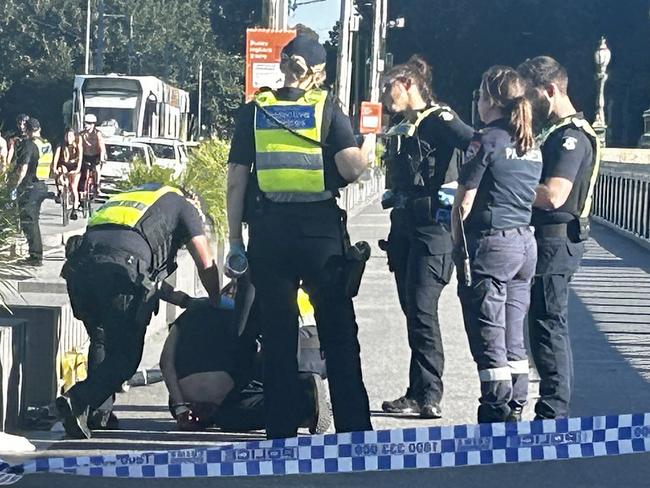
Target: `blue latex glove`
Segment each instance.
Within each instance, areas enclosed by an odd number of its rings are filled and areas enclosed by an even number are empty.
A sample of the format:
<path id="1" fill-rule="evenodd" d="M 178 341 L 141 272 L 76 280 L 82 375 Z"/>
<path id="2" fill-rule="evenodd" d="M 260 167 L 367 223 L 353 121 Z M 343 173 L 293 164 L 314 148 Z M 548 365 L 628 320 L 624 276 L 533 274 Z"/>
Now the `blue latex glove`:
<path id="1" fill-rule="evenodd" d="M 230 245 L 230 249 L 225 261 L 224 272 L 230 278 L 238 278 L 245 274 L 248 269 L 248 261 L 245 252 L 245 248 L 243 243 L 235 243 Z"/>
<path id="2" fill-rule="evenodd" d="M 11 201 L 15 201 L 17 198 L 17 189 L 15 189 L 11 191 L 10 196 Z"/>

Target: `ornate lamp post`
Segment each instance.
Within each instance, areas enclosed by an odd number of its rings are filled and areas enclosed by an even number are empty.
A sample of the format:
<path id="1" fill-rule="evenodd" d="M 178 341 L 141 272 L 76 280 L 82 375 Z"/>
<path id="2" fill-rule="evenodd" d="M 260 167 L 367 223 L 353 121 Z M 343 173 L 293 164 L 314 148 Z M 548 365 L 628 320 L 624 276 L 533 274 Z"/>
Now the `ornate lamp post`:
<path id="1" fill-rule="evenodd" d="M 595 53 L 594 57 L 597 68 L 596 78 L 598 81 L 597 109 L 593 128 L 600 137 L 602 146 L 605 147 L 606 141 L 607 123 L 606 125 L 604 106 L 605 108 L 605 95 L 604 97 L 605 84 L 608 78 L 607 68 L 611 60 L 611 52 L 608 47 L 605 37 L 602 37 L 598 48 Z"/>

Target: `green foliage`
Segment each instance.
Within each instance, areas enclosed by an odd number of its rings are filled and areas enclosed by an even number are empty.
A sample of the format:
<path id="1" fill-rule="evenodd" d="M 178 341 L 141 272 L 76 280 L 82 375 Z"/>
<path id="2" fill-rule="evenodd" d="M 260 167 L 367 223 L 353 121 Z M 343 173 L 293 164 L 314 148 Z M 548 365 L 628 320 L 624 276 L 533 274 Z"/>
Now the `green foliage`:
<path id="1" fill-rule="evenodd" d="M 172 179 L 172 170 L 156 166 L 148 167 L 142 162 L 135 162 L 127 180 L 119 184 L 119 188 L 126 189 L 149 183 L 156 183 L 176 185 L 193 192 L 200 196 L 205 204 L 207 214 L 214 220 L 214 228 L 216 235 L 223 238 L 227 235 L 226 198 L 227 164 L 230 147 L 229 143 L 218 139 L 212 139 L 203 142 L 190 152 L 187 166 L 178 179 Z"/>
<path id="2" fill-rule="evenodd" d="M 91 74 L 97 64 L 98 32 L 98 9 L 101 1 L 107 14 L 103 39 L 103 73 L 127 73 L 130 66 L 132 75 L 154 75 L 189 91 L 195 105 L 198 98 L 198 68 L 200 60 L 204 63 L 203 124 L 221 136 L 230 136 L 235 111 L 242 99 L 243 60 L 241 55 L 225 54 L 221 46 L 230 51 L 232 36 L 245 34 L 244 18 L 228 16 L 228 31 L 216 38 L 211 27 L 212 1 L 206 0 L 92 0 L 91 51 Z M 63 129 L 62 104 L 71 97 L 73 76 L 84 72 L 86 3 L 75 0 L 3 0 L 0 18 L 0 126 L 7 130 L 13 129 L 15 116 L 22 111 L 41 119 L 44 135 L 49 139 L 58 139 Z M 237 13 L 251 2 L 231 2 Z M 133 39 L 129 42 L 129 16 L 133 14 Z"/>
<path id="3" fill-rule="evenodd" d="M 133 164 L 128 176 L 128 180 L 120 181 L 117 185 L 119 189 L 127 189 L 143 185 L 149 183 L 174 184 L 178 183 L 173 179 L 173 170 L 169 168 L 165 168 L 157 165 L 147 166 L 141 159 L 136 159 Z"/>
<path id="4" fill-rule="evenodd" d="M 230 147 L 230 143 L 217 139 L 212 139 L 202 143 L 190 153 L 189 160 L 186 170 L 181 174 L 180 181 L 183 187 L 196 193 L 205 201 L 207 212 L 214 221 L 216 234 L 223 239 L 227 234 L 226 199 L 228 158 Z"/>
<path id="5" fill-rule="evenodd" d="M 6 174 L 0 170 L 0 267 L 5 275 L 16 270 L 12 262 L 16 260 L 9 252 L 9 248 L 19 234 L 18 219 L 18 212 L 15 203 L 11 201 L 9 194 L 9 189 L 6 183 Z M 0 308 L 6 308 L 4 293 L 10 286 L 3 277 L 0 277 Z"/>

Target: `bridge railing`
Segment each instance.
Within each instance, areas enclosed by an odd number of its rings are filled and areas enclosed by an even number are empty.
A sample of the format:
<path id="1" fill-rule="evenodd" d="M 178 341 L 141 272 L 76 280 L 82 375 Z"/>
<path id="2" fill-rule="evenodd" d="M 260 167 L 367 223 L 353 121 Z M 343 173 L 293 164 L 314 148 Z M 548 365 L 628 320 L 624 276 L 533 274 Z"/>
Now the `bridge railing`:
<path id="1" fill-rule="evenodd" d="M 650 165 L 610 162 L 602 162 L 600 174 L 595 187 L 592 214 L 596 220 L 622 231 L 650 245 Z"/>

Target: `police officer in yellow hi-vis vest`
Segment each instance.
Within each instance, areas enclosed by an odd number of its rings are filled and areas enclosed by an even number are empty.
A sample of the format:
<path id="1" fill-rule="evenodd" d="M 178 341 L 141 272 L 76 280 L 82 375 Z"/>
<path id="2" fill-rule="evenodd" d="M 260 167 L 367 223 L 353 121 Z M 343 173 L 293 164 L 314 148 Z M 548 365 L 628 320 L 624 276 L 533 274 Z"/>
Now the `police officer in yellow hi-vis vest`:
<path id="1" fill-rule="evenodd" d="M 537 188 L 532 217 L 538 249 L 537 267 L 532 289 L 529 317 L 529 330 L 531 351 L 540 379 L 540 396 L 535 407 L 536 419 L 549 419 L 568 416 L 573 380 L 573 362 L 568 327 L 568 305 L 569 283 L 580 264 L 589 231 L 589 217 L 593 192 L 599 169 L 600 158 L 599 140 L 591 126 L 575 108 L 568 96 L 568 77 L 565 68 L 552 58 L 541 56 L 526 61 L 517 68 L 520 74 L 529 81 L 534 110 L 539 126 L 551 126 L 540 135 L 543 164 L 541 181 Z"/>
<path id="2" fill-rule="evenodd" d="M 319 88 L 325 78 L 326 51 L 317 41 L 305 35 L 300 35 L 283 48 L 281 69 L 285 76 L 284 88 L 262 90 L 239 113 L 229 158 L 228 205 L 230 251 L 227 264 L 235 257 L 245 260 L 242 227 L 246 200 L 246 219 L 249 225 L 248 257 L 261 315 L 265 356 L 265 395 L 267 438 L 295 437 L 300 420 L 297 409 L 299 389 L 296 353 L 298 341 L 298 311 L 296 296 L 301 281 L 312 299 L 322 349 L 325 353 L 336 429 L 340 432 L 371 430 L 368 398 L 362 379 L 356 321 L 352 299 L 345 285 L 344 239 L 347 234 L 342 213 L 335 201 L 339 189 L 356 180 L 367 167 L 371 146 L 366 142 L 358 149 L 349 121 L 327 92 Z M 226 266 L 227 275 L 233 271 Z"/>
<path id="3" fill-rule="evenodd" d="M 141 359 L 146 328 L 161 299 L 185 309 L 192 299 L 163 281 L 177 269 L 176 256 L 179 249 L 186 245 L 196 265 L 200 279 L 211 300 L 216 306 L 219 302 L 219 276 L 204 229 L 205 218 L 196 197 L 171 186 L 149 184 L 114 196 L 98 209 L 89 221 L 85 235 L 69 241 L 66 247 L 67 260 L 61 273 L 67 282 L 68 292 L 75 317 L 83 321 L 90 338 L 88 379 L 77 384 L 57 400 L 57 407 L 68 435 L 75 438 L 89 438 L 91 434 L 88 423 L 91 414 L 91 428 L 106 427 L 112 406 L 112 395 L 134 374 Z"/>

